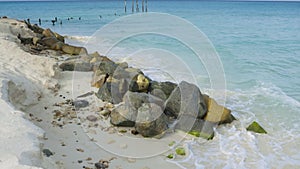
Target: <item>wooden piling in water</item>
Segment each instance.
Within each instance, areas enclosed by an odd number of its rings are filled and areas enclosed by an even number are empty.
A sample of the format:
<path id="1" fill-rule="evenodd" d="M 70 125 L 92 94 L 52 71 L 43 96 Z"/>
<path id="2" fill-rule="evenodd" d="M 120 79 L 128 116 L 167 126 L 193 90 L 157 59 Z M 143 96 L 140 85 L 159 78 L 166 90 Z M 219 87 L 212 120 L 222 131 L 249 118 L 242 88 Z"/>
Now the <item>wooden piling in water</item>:
<path id="1" fill-rule="evenodd" d="M 134 13 L 134 0 L 132 0 L 132 13 Z"/>
<path id="2" fill-rule="evenodd" d="M 138 1 L 139 0 L 136 0 L 136 12 L 139 12 Z"/>
<path id="3" fill-rule="evenodd" d="M 146 7 L 145 11 L 148 12 L 148 0 L 146 0 Z"/>
<path id="4" fill-rule="evenodd" d="M 126 5 L 127 5 L 126 0 L 124 0 L 124 9 L 126 14 L 127 10 Z"/>

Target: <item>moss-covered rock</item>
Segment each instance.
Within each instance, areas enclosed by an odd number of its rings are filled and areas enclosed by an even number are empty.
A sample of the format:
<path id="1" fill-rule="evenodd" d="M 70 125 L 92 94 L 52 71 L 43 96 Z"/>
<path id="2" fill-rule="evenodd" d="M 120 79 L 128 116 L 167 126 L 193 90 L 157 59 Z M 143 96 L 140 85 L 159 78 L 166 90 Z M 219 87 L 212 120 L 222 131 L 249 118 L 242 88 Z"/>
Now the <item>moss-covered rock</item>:
<path id="1" fill-rule="evenodd" d="M 167 157 L 167 158 L 172 159 L 174 158 L 174 154 L 169 154 Z"/>
<path id="2" fill-rule="evenodd" d="M 168 144 L 171 148 L 174 144 L 175 146 L 175 143 L 177 142 L 173 141 Z"/>
<path id="3" fill-rule="evenodd" d="M 178 149 L 177 147 L 175 151 L 177 155 L 181 155 L 182 156 L 186 155 L 185 149 L 183 147 L 179 147 Z"/>
<path id="4" fill-rule="evenodd" d="M 267 133 L 264 128 L 259 125 L 256 121 L 252 122 L 246 129 L 249 131 L 255 132 L 256 133 L 267 134 Z"/>

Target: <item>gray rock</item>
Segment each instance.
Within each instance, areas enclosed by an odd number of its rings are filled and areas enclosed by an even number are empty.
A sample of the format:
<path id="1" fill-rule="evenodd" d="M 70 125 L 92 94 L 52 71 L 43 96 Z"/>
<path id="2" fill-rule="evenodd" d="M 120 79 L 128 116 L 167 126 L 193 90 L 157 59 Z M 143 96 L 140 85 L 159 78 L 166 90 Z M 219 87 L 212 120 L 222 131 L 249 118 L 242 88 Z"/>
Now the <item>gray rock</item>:
<path id="1" fill-rule="evenodd" d="M 53 37 L 45 37 L 47 38 L 42 38 L 39 42 L 40 44 L 48 47 L 51 49 L 55 49 L 56 44 L 60 42 L 57 38 Z"/>
<path id="2" fill-rule="evenodd" d="M 137 114 L 137 110 L 131 107 L 129 107 L 127 106 L 123 103 L 113 109 L 110 115 L 111 117 L 110 121 L 112 125 L 127 127 L 131 127 L 135 126 L 135 123 Z"/>
<path id="3" fill-rule="evenodd" d="M 200 118 L 204 117 L 207 111 L 206 103 L 205 102 L 203 96 L 200 91 L 198 87 L 196 85 L 188 83 L 184 81 L 182 81 L 172 92 L 165 104 L 165 112 L 166 114 L 170 114 L 176 117 L 180 116 L 182 114 L 188 114 L 196 118 Z"/>
<path id="4" fill-rule="evenodd" d="M 121 66 L 120 66 L 116 68 L 114 72 L 112 77 L 116 79 L 128 79 L 126 80 L 131 81 L 135 76 L 139 74 L 139 73 L 138 69 L 129 69 L 125 68 L 125 69 Z"/>
<path id="5" fill-rule="evenodd" d="M 105 75 L 106 73 L 111 76 L 113 75 L 115 71 L 118 66 L 117 64 L 112 61 L 106 60 L 101 62 L 100 62 L 99 66 L 99 70 L 103 72 Z"/>
<path id="6" fill-rule="evenodd" d="M 112 86 L 110 82 L 106 82 L 101 88 L 99 88 L 98 92 L 96 94 L 97 97 L 103 101 L 104 101 L 108 102 L 113 103 L 113 101 L 111 93 L 111 86 Z"/>
<path id="7" fill-rule="evenodd" d="M 86 117 L 87 119 L 88 120 L 92 122 L 96 122 L 97 121 L 97 117 L 93 115 L 90 115 Z"/>
<path id="8" fill-rule="evenodd" d="M 88 106 L 89 104 L 89 102 L 85 100 L 77 100 L 73 102 L 73 103 L 76 109 L 77 108 L 78 109 L 79 108 L 83 108 Z"/>
<path id="9" fill-rule="evenodd" d="M 73 60 L 69 61 L 66 61 L 60 64 L 59 67 L 61 69 L 64 71 L 81 71 L 85 72 L 92 71 L 92 69 L 93 65 L 87 62 L 85 62 L 81 60 Z"/>
<path id="10" fill-rule="evenodd" d="M 173 90 L 177 87 L 177 84 L 170 82 L 161 82 L 151 81 L 150 83 L 149 90 L 151 94 L 164 100 L 168 99 Z"/>
<path id="11" fill-rule="evenodd" d="M 134 107 L 132 108 L 137 109 L 141 107 L 143 103 L 154 103 L 159 106 L 162 108 L 160 109 L 164 109 L 164 101 L 159 98 L 149 94 L 145 93 L 141 93 L 128 91 L 125 95 L 124 94 L 123 100 L 127 106 Z"/>
<path id="12" fill-rule="evenodd" d="M 207 139 L 212 139 L 214 135 L 214 127 L 218 126 L 217 125 L 216 123 L 209 122 L 201 119 L 195 118 L 195 117 L 188 114 L 183 114 L 185 115 L 181 115 L 179 119 L 178 118 L 175 127 L 175 129 L 181 130 L 185 132 L 193 132 L 193 133 L 197 132 L 197 137 L 201 137 Z"/>
<path id="13" fill-rule="evenodd" d="M 120 80 L 116 80 L 112 82 L 107 82 L 100 88 L 99 89 L 96 95 L 98 98 L 104 101 L 109 102 L 115 104 L 117 104 L 121 102 L 124 95 L 128 89 L 128 82 L 124 79 Z"/>
<path id="14" fill-rule="evenodd" d="M 162 134 L 166 129 L 167 131 L 167 124 L 166 120 L 167 118 L 163 111 L 161 107 L 153 103 L 143 103 L 141 107 L 138 109 L 138 113 L 136 121 L 136 126 L 135 124 L 136 129 L 142 136 L 147 137 L 151 137 Z"/>
<path id="15" fill-rule="evenodd" d="M 121 62 L 123 63 L 120 63 L 117 65 L 123 69 L 129 68 L 128 67 L 128 63 L 126 62 Z"/>

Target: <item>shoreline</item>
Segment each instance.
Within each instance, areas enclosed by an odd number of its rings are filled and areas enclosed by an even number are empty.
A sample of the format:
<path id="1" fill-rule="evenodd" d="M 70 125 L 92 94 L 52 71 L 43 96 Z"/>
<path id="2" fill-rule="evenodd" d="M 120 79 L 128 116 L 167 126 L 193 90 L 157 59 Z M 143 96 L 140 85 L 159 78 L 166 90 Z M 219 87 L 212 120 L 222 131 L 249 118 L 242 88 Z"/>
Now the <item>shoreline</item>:
<path id="1" fill-rule="evenodd" d="M 0 111 L 4 116 L 3 121 L 4 126 L 9 126 L 13 128 L 3 128 L 15 132 L 3 136 L 1 145 L 8 145 L 6 150 L 17 152 L 13 157 L 8 152 L 0 153 L 0 166 L 9 168 L 13 165 L 23 169 L 31 165 L 46 168 L 93 168 L 97 162 L 101 161 L 109 165 L 109 168 L 140 168 L 144 169 L 153 168 L 184 168 L 204 167 L 203 165 L 213 166 L 213 164 L 207 164 L 207 161 L 194 158 L 203 156 L 208 161 L 210 154 L 207 150 L 193 157 L 195 148 L 203 148 L 210 147 L 217 151 L 222 145 L 230 151 L 229 153 L 235 152 L 234 147 L 230 147 L 228 138 L 235 138 L 238 146 L 249 146 L 250 153 L 239 153 L 244 159 L 251 155 L 251 150 L 255 148 L 261 151 L 259 156 L 274 152 L 272 145 L 267 145 L 267 141 L 273 141 L 274 134 L 279 133 L 268 124 L 270 135 L 263 136 L 253 135 L 245 130 L 245 125 L 255 118 L 255 114 L 246 115 L 248 111 L 244 112 L 238 108 L 233 108 L 234 113 L 239 120 L 219 128 L 213 141 L 209 141 L 192 137 L 186 138 L 186 133 L 177 131 L 166 135 L 158 141 L 166 152 L 152 158 L 124 158 L 107 152 L 107 149 L 125 153 L 128 157 L 128 152 L 136 153 L 133 147 L 140 147 L 136 150 L 153 150 L 159 146 L 148 145 L 128 141 L 129 138 L 139 139 L 143 142 L 156 140 L 131 135 L 132 128 L 111 127 L 107 117 L 102 116 L 100 108 L 112 110 L 115 105 L 102 102 L 93 94 L 99 89 L 90 87 L 92 72 L 60 71 L 61 62 L 72 61 L 69 55 L 63 54 L 48 50 L 37 55 L 23 51 L 24 47 L 20 44 L 14 27 L 25 26 L 20 22 L 11 19 L 8 25 L 3 26 L 0 19 L 0 29 L 5 31 L 0 33 L 0 45 L 6 49 L 0 51 L 1 60 L 0 64 L 4 69 L 0 70 L 1 99 L 0 104 L 6 111 Z M 177 155 L 172 161 L 165 157 L 175 152 L 174 147 L 168 147 L 169 143 L 184 137 L 186 141 L 176 145 L 185 148 L 187 155 L 182 157 Z M 88 100 L 89 106 L 76 110 L 75 117 L 69 104 L 77 100 Z M 26 141 L 26 146 L 17 150 L 13 146 L 19 143 L 11 138 L 11 134 L 15 137 L 19 136 L 19 142 Z M 88 120 L 87 116 L 98 112 L 96 122 Z M 239 98 L 233 98 L 230 105 L 238 106 Z M 224 152 L 224 158 L 220 155 L 218 160 L 225 160 L 231 157 Z M 200 143 L 200 147 L 192 147 L 195 142 Z M 19 122 L 23 125 L 21 130 L 19 125 L 13 126 Z M 297 167 L 297 162 L 289 164 Z M 50 158 L 45 156 L 51 152 Z M 22 36 L 26 37 L 26 30 Z M 252 146 L 252 142 L 259 144 Z M 237 166 L 232 162 L 230 166 Z M 63 115 L 57 112 L 68 113 Z M 247 103 L 246 96 L 243 101 Z M 104 145 L 106 150 L 100 147 Z M 295 147 L 299 144 L 293 143 Z M 77 56 L 70 56 L 76 59 Z M 12 105 L 17 109 L 12 109 Z"/>
<path id="2" fill-rule="evenodd" d="M 13 110 L 6 108 L 0 113 L 3 115 L 9 115 L 11 119 L 17 118 L 15 112 L 22 115 L 18 118 L 33 127 L 24 126 L 30 130 L 34 130 L 34 132 L 27 132 L 30 136 L 27 144 L 31 145 L 30 141 L 36 142 L 32 146 L 27 148 L 30 150 L 19 150 L 19 156 L 13 157 L 7 156 L 7 160 L 0 159 L 0 166 L 7 167 L 14 165 L 21 168 L 26 168 L 32 165 L 33 166 L 48 168 L 77 168 L 88 167 L 93 168 L 95 163 L 100 160 L 112 160 L 109 164 L 110 168 L 157 168 L 161 167 L 166 168 L 178 168 L 175 164 L 166 161 L 166 155 L 158 156 L 148 159 L 140 159 L 116 157 L 102 149 L 96 144 L 88 138 L 85 132 L 80 125 L 74 124 L 69 124 L 62 128 L 54 127 L 51 121 L 53 117 L 52 111 L 56 110 L 53 104 L 65 101 L 60 95 L 64 95 L 63 98 L 73 99 L 72 92 L 72 84 L 73 72 L 61 72 L 56 70 L 57 64 L 56 56 L 43 57 L 25 52 L 21 48 L 16 36 L 16 32 L 10 32 L 11 28 L 16 26 L 15 23 L 22 29 L 27 26 L 17 20 L 8 19 L 7 25 L 3 26 L 3 20 L 0 20 L 0 29 L 5 30 L 1 35 L 0 44 L 5 44 L 7 48 L 0 55 L 3 61 L 0 64 L 10 63 L 10 65 L 5 67 L 6 69 L 1 70 L 1 82 L 2 86 L 1 90 L 2 94 L 7 95 L 5 99 L 1 95 L 1 108 L 3 101 L 7 102 L 2 105 L 9 104 L 14 106 Z M 90 89 L 89 84 L 91 73 L 83 73 L 87 83 L 86 89 Z M 48 149 L 54 154 L 50 158 L 46 157 L 41 150 Z M 126 143 L 119 143 L 114 146 L 121 149 L 127 149 Z M 13 78 L 13 75 L 11 71 L 15 71 L 18 76 Z M 82 91 L 76 95 L 81 95 L 88 91 Z M 11 56 L 7 58 L 6 52 L 9 52 Z M 29 69 L 25 67 L 30 65 L 34 67 Z M 27 134 L 19 130 L 18 134 Z M 120 135 L 120 132 L 114 132 L 114 135 Z M 39 140 L 32 139 L 33 134 Z M 24 162 L 22 158 L 31 160 Z M 113 142 L 109 138 L 107 142 Z M 10 144 L 18 144 L 12 141 Z M 8 61 L 3 60 L 5 56 Z M 23 137 L 20 142 L 25 141 Z M 10 163 L 14 159 L 14 164 Z M 17 110 L 21 108 L 22 112 Z M 73 134 L 76 130 L 76 135 Z M 146 165 L 151 163 L 151 166 Z M 13 151 L 12 149 L 7 151 Z"/>

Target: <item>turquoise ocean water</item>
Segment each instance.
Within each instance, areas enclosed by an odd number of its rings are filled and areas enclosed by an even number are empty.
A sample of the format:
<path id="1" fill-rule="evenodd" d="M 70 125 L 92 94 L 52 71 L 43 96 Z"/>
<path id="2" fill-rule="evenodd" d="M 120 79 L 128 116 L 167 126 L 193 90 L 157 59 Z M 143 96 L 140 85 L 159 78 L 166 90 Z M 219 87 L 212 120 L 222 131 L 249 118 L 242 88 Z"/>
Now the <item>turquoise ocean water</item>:
<path id="1" fill-rule="evenodd" d="M 199 28 L 211 41 L 219 55 L 223 64 L 227 83 L 227 99 L 226 106 L 232 109 L 234 115 L 240 120 L 232 124 L 217 129 L 217 134 L 214 140 L 205 143 L 193 142 L 186 143 L 191 149 L 193 156 L 184 161 L 177 161 L 179 165 L 190 168 L 300 168 L 300 48 L 300 2 L 242 2 L 172 1 L 168 0 L 160 1 L 154 1 L 148 0 L 148 10 L 152 12 L 162 12 L 178 16 L 187 20 Z M 48 27 L 62 34 L 75 37 L 80 40 L 85 39 L 92 35 L 100 28 L 106 24 L 125 15 L 123 8 L 123 1 L 110 1 L 58 2 L 0 2 L 0 16 L 7 16 L 24 20 L 30 17 L 31 23 L 38 23 L 38 18 L 42 18 L 42 27 Z M 129 49 L 136 50 L 140 49 L 133 44 L 141 44 L 143 48 L 143 42 L 154 39 L 148 36 L 129 39 L 126 44 L 121 45 L 116 55 L 125 54 Z M 184 50 L 178 50 L 176 42 L 168 39 L 159 38 L 160 43 L 155 43 L 154 47 L 160 47 L 177 52 L 182 59 L 188 57 Z M 269 133 L 268 135 L 255 135 L 245 131 L 245 127 L 254 119 L 262 124 Z M 210 92 L 207 77 L 199 76 L 199 82 L 205 92 Z M 57 18 L 64 24 L 53 26 L 49 20 Z M 153 58 L 153 64 L 161 65 L 158 59 Z M 191 63 L 190 67 L 195 68 L 199 66 Z M 129 2 L 129 15 L 131 11 Z"/>

